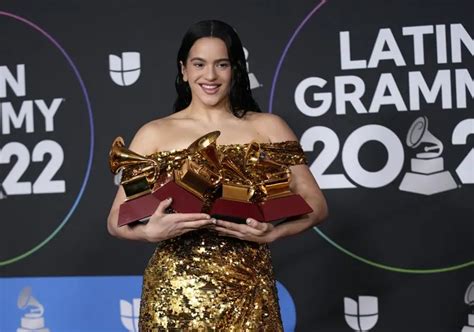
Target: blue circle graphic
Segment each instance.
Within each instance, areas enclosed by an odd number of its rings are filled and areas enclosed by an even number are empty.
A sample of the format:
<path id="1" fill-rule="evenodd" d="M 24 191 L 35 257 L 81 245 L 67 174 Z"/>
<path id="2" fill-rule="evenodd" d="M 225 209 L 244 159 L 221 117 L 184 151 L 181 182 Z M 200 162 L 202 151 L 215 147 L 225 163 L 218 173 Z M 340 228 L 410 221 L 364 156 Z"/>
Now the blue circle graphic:
<path id="1" fill-rule="evenodd" d="M 283 284 L 278 281 L 276 281 L 278 295 L 281 315 L 282 317 L 283 328 L 285 332 L 290 332 L 295 331 L 296 325 L 296 308 L 293 300 L 289 291 L 285 288 Z"/>

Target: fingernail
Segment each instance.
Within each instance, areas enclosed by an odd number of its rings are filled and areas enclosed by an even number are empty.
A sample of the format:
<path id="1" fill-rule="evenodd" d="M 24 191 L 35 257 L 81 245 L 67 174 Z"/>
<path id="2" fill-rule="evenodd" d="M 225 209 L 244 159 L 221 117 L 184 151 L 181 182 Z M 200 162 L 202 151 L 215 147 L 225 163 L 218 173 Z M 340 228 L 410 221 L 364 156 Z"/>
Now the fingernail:
<path id="1" fill-rule="evenodd" d="M 250 219 L 246 219 L 246 222 L 247 224 L 251 224 L 252 220 Z"/>
<path id="2" fill-rule="evenodd" d="M 169 197 L 165 200 L 169 201 L 172 201 L 172 197 Z"/>
<path id="3" fill-rule="evenodd" d="M 217 220 L 214 218 L 212 218 L 211 221 L 213 224 L 217 224 Z"/>

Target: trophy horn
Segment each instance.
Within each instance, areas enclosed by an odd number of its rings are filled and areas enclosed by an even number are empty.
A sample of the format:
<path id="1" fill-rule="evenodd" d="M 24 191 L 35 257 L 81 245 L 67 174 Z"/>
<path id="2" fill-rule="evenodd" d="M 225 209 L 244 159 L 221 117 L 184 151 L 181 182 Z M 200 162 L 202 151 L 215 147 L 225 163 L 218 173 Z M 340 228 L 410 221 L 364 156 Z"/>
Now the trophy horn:
<path id="1" fill-rule="evenodd" d="M 232 173 L 238 177 L 244 182 L 247 183 L 251 183 L 251 182 L 247 175 L 236 165 L 234 161 L 231 160 L 228 156 L 224 156 L 222 160 L 221 159 L 222 169 L 226 170 Z"/>
<path id="2" fill-rule="evenodd" d="M 122 137 L 117 137 L 113 142 L 109 153 L 109 157 L 108 161 L 109 163 L 109 167 L 113 174 L 117 174 L 122 168 L 131 166 L 135 166 L 143 164 L 153 164 L 153 166 L 157 166 L 155 160 L 145 157 L 126 148 Z"/>
<path id="3" fill-rule="evenodd" d="M 258 163 L 260 159 L 261 152 L 260 151 L 260 144 L 254 141 L 253 141 L 251 142 L 250 142 L 247 148 L 244 159 L 244 168 L 249 168 L 247 167 L 255 168 L 255 167 Z"/>
<path id="4" fill-rule="evenodd" d="M 246 152 L 244 160 L 244 169 L 253 169 L 257 168 L 266 169 L 271 169 L 271 172 L 268 173 L 266 172 L 267 179 L 273 178 L 290 177 L 290 171 L 289 167 L 284 164 L 275 161 L 269 158 L 266 152 L 262 150 L 259 142 L 252 141 L 248 146 Z M 274 171 L 275 168 L 279 169 L 279 171 Z"/>
<path id="5" fill-rule="evenodd" d="M 200 137 L 190 144 L 187 149 L 189 152 L 188 159 L 184 161 L 180 169 L 174 171 L 175 179 L 177 184 L 199 197 L 203 199 L 206 194 L 216 189 L 220 184 L 221 176 L 216 170 L 220 170 L 220 166 L 221 166 L 217 149 L 216 141 L 221 131 L 214 131 Z M 205 159 L 209 165 L 200 165 L 190 157 L 196 153 L 197 153 Z"/>
<path id="6" fill-rule="evenodd" d="M 217 149 L 216 141 L 220 134 L 220 131 L 214 131 L 209 133 L 202 136 L 193 142 L 188 148 L 191 154 L 198 153 L 204 157 L 211 165 L 217 169 L 221 169 L 221 165 Z"/>

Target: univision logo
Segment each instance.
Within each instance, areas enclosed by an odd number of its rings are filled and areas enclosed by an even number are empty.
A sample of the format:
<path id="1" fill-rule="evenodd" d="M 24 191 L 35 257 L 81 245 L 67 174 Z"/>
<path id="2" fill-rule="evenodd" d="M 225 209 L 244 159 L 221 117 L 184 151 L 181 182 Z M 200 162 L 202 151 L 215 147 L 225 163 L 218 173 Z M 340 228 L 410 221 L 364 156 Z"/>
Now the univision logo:
<path id="1" fill-rule="evenodd" d="M 133 84 L 137 81 L 141 73 L 140 52 L 122 52 L 121 57 L 113 54 L 109 54 L 109 70 L 111 79 L 119 86 L 129 86 Z"/>
<path id="2" fill-rule="evenodd" d="M 364 331 L 368 331 L 373 328 L 376 324 L 378 320 L 378 298 L 373 296 L 359 296 L 357 302 L 351 298 L 345 297 L 344 300 L 344 312 L 346 323 L 355 331 L 360 332 Z"/>
<path id="3" fill-rule="evenodd" d="M 125 300 L 121 299 L 120 302 L 120 311 L 121 321 L 124 327 L 130 332 L 139 332 L 138 325 L 139 316 L 140 302 L 140 298 L 134 298 L 131 303 Z"/>

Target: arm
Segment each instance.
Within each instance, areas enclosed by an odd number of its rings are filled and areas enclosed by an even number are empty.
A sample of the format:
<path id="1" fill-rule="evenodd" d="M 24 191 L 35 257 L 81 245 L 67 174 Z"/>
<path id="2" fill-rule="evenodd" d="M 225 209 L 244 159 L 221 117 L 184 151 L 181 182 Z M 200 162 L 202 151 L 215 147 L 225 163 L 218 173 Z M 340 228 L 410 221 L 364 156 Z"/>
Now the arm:
<path id="1" fill-rule="evenodd" d="M 200 213 L 190 214 L 166 214 L 165 209 L 172 204 L 171 199 L 167 200 L 161 202 L 147 224 L 139 224 L 132 226 L 126 226 L 118 227 L 117 223 L 118 221 L 119 208 L 126 198 L 123 188 L 120 186 L 113 202 L 107 221 L 107 227 L 110 234 L 118 238 L 152 242 L 156 242 L 173 237 L 178 236 L 189 231 L 211 224 L 212 222 L 209 215 Z M 155 144 L 161 140 L 158 134 L 161 130 L 157 124 L 152 122 L 144 126 L 137 132 L 130 145 L 130 150 L 143 155 L 148 155 L 157 151 L 159 147 Z"/>
<path id="2" fill-rule="evenodd" d="M 270 223 L 262 223 L 252 219 L 247 220 L 247 225 L 240 225 L 226 221 L 218 220 L 216 230 L 222 235 L 235 237 L 246 240 L 264 243 L 265 242 L 272 242 L 278 239 L 297 234 L 322 222 L 328 216 L 328 210 L 325 198 L 307 165 L 296 165 L 291 167 L 292 175 L 290 185 L 290 189 L 295 193 L 301 195 L 312 208 L 314 212 L 275 226 Z M 277 116 L 269 114 L 261 114 L 261 119 L 257 120 L 260 125 L 259 131 L 265 133 L 269 138 L 271 142 L 278 142 L 297 139 L 294 133 L 282 119 Z"/>
<path id="3" fill-rule="evenodd" d="M 280 224 L 274 228 L 272 236 L 273 241 L 277 239 L 297 234 L 322 222 L 328 215 L 328 210 L 326 201 L 307 165 L 297 165 L 291 167 L 292 173 L 292 179 L 290 185 L 291 191 L 302 196 L 314 211 L 311 213 L 285 223 Z"/>
<path id="4" fill-rule="evenodd" d="M 291 191 L 302 196 L 311 207 L 313 212 L 298 219 L 293 220 L 290 222 L 281 224 L 275 227 L 274 235 L 275 239 L 281 238 L 299 233 L 322 222 L 328 215 L 328 209 L 325 198 L 310 170 L 307 165 L 296 165 L 290 167 L 292 172 L 292 176 L 290 184 Z M 272 142 L 277 142 L 289 140 L 293 140 L 298 141 L 297 137 L 285 121 L 276 115 L 268 114 L 267 116 L 266 127 L 272 130 L 267 134 Z"/>

